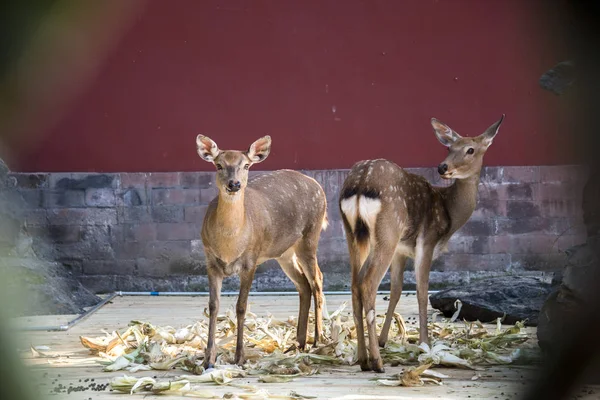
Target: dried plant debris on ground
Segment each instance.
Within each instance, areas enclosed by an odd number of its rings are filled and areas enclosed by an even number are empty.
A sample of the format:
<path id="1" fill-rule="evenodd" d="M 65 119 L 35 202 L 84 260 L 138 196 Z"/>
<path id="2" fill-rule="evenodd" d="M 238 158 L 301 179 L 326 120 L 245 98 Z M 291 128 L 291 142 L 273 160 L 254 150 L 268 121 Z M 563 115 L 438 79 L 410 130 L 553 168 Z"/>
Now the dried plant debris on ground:
<path id="1" fill-rule="evenodd" d="M 390 378 L 382 379 L 376 378 L 374 379 L 378 384 L 386 386 L 422 386 L 426 383 L 434 383 L 440 385 L 442 384 L 442 379 L 449 378 L 449 376 L 429 369 L 433 364 L 424 364 L 417 367 L 409 367 L 399 374 L 397 374 Z"/>
<path id="2" fill-rule="evenodd" d="M 236 317 L 233 309 L 218 317 L 217 344 L 219 351 L 215 369 L 204 371 L 202 364 L 208 331 L 207 319 L 185 327 L 157 326 L 141 321 L 132 321 L 126 329 L 95 338 L 81 337 L 81 343 L 97 356 L 105 371 L 126 371 L 130 373 L 146 370 L 169 370 L 178 368 L 188 373 L 170 381 L 158 382 L 149 378 L 135 378 L 128 376 L 115 379 L 111 384 L 114 389 L 133 393 L 139 391 L 169 393 L 184 391 L 191 396 L 201 397 L 210 393 L 197 390 L 194 385 L 210 383 L 242 387 L 251 393 L 247 397 L 267 395 L 254 387 L 235 385 L 235 378 L 255 375 L 262 384 L 289 382 L 298 377 L 316 374 L 322 366 L 353 365 L 356 355 L 356 331 L 353 320 L 345 302 L 338 310 L 325 316 L 322 343 L 305 352 L 300 352 L 296 347 L 296 322 L 292 316 L 286 320 L 279 320 L 270 315 L 261 318 L 248 311 L 244 338 L 246 362 L 243 369 L 233 365 L 236 335 Z M 528 364 L 538 361 L 538 353 L 533 346 L 522 345 L 531 338 L 524 330 L 523 322 L 503 329 L 499 319 L 495 328 L 476 322 L 436 321 L 435 314 L 430 325 L 432 345 L 418 344 L 418 329 L 407 329 L 401 316 L 396 313 L 390 339 L 381 353 L 386 363 L 394 365 L 413 365 L 397 376 L 387 379 L 376 379 L 379 384 L 388 385 L 419 386 L 425 383 L 441 384 L 445 376 L 430 369 L 436 365 L 477 370 L 486 365 L 513 364 Z M 380 314 L 377 318 L 379 329 L 383 322 L 384 316 Z M 296 394 L 282 398 L 301 398 Z"/>
<path id="3" fill-rule="evenodd" d="M 139 378 L 128 376 L 118 377 L 111 380 L 110 385 L 112 389 L 121 392 L 132 394 L 136 393 L 149 394 L 147 393 L 166 395 L 170 394 L 181 396 L 203 398 L 254 399 L 310 399 L 316 397 L 299 394 L 293 391 L 286 395 L 271 394 L 266 389 L 260 389 L 256 386 L 248 385 L 236 384 L 232 382 L 232 377 L 242 377 L 246 376 L 244 371 L 235 367 L 224 369 L 212 369 L 199 376 L 192 375 L 175 377 L 174 379 L 161 381 L 150 377 Z M 220 396 L 198 384 L 214 384 L 228 386 L 244 390 L 237 393 L 229 392 L 222 396 Z"/>

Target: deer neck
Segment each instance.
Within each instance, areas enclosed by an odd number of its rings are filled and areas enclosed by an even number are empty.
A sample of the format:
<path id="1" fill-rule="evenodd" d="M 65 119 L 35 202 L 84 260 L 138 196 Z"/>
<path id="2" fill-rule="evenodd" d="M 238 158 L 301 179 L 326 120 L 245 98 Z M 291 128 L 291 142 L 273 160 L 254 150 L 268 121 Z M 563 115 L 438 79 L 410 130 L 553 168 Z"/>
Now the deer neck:
<path id="1" fill-rule="evenodd" d="M 471 216 L 476 207 L 479 181 L 479 173 L 468 178 L 462 179 L 457 179 L 446 191 L 445 201 L 447 209 L 451 219 L 451 226 L 450 233 L 453 233 L 465 224 Z"/>
<path id="2" fill-rule="evenodd" d="M 219 192 L 218 202 L 216 210 L 216 220 L 218 228 L 217 232 L 222 236 L 235 237 L 239 235 L 242 231 L 246 222 L 246 217 L 244 201 L 244 191 L 241 191 L 238 195 L 232 196 Z"/>

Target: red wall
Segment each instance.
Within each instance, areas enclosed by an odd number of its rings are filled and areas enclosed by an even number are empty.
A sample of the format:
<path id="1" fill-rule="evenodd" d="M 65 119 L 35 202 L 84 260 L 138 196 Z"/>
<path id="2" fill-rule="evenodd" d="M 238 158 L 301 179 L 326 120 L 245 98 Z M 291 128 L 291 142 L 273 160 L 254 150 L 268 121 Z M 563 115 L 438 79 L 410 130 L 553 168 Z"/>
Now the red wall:
<path id="1" fill-rule="evenodd" d="M 477 135 L 506 112 L 506 120 L 484 163 L 488 165 L 532 165 L 568 163 L 573 161 L 558 111 L 562 99 L 538 87 L 539 76 L 561 58 L 540 39 L 540 15 L 523 1 L 439 0 L 340 1 L 242 0 L 149 0 L 121 38 L 92 81 L 57 123 L 38 133 L 39 140 L 20 150 L 17 169 L 24 171 L 180 171 L 213 169 L 196 156 L 195 135 L 202 132 L 213 138 L 221 148 L 245 149 L 257 137 L 270 133 L 274 141 L 271 155 L 259 169 L 293 168 L 298 169 L 348 168 L 359 159 L 385 157 L 407 167 L 438 165 L 446 152 L 433 135 L 428 121 L 434 115 L 465 136 Z"/>

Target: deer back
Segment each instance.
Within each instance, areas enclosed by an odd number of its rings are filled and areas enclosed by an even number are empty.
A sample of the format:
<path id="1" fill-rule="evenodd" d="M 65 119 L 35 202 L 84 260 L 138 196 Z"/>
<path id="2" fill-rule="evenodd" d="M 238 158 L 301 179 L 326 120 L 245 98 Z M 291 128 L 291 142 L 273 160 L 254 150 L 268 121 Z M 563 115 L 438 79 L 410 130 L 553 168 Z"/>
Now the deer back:
<path id="1" fill-rule="evenodd" d="M 385 239 L 391 238 L 414 248 L 418 235 L 423 234 L 432 241 L 440 241 L 450 230 L 450 218 L 444 203 L 442 188 L 433 187 L 425 178 L 407 172 L 391 161 L 379 159 L 359 162 L 353 166 L 342 188 L 340 199 L 340 208 L 344 218 L 344 222 L 359 242 L 368 239 L 377 240 L 373 235 L 379 230 Z"/>

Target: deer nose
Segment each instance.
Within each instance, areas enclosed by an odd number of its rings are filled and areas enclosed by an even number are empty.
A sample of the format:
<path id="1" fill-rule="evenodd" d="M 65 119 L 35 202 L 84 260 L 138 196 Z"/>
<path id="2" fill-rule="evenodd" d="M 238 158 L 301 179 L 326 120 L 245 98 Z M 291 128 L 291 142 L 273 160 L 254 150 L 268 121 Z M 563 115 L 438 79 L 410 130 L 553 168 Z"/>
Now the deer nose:
<path id="1" fill-rule="evenodd" d="M 448 165 L 445 163 L 443 163 L 438 166 L 438 172 L 440 175 L 444 175 L 448 170 Z"/>
<path id="2" fill-rule="evenodd" d="M 235 192 L 239 191 L 241 187 L 241 183 L 239 181 L 235 181 L 231 180 L 228 183 L 228 188 L 231 192 Z"/>

